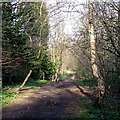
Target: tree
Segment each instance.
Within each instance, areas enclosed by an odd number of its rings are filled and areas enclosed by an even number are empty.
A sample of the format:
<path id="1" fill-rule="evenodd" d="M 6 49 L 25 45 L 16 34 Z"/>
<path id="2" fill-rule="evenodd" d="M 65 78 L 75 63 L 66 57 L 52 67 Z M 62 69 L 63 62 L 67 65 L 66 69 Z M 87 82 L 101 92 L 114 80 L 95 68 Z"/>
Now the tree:
<path id="1" fill-rule="evenodd" d="M 103 105 L 105 91 L 104 80 L 100 73 L 97 63 L 96 58 L 96 43 L 94 31 L 93 20 L 92 4 L 91 0 L 88 1 L 89 15 L 89 35 L 91 50 L 91 62 L 93 73 L 93 75 L 97 78 L 98 86 L 97 102 L 97 105 L 100 107 L 104 106 Z"/>
<path id="2" fill-rule="evenodd" d="M 120 38 L 119 31 L 119 2 L 116 2 L 112 1 L 110 2 L 102 2 L 98 4 L 95 3 L 93 4 L 94 14 L 93 13 L 95 20 L 95 32 L 97 39 L 97 44 L 98 42 L 97 49 L 97 53 L 99 60 L 100 65 L 99 66 L 102 74 L 104 78 L 106 83 L 106 87 L 107 91 L 114 91 L 120 89 L 119 85 L 118 87 L 119 81 L 120 74 L 119 76 L 120 70 L 118 66 L 120 65 L 119 48 L 119 36 Z"/>
<path id="3" fill-rule="evenodd" d="M 13 4 L 10 2 L 6 2 L 8 3 L 3 3 L 2 6 L 3 13 L 2 16 L 2 49 L 3 47 L 2 56 L 2 63 L 3 79 L 3 83 L 10 81 L 13 82 L 15 79 L 15 75 L 17 80 L 20 80 L 22 75 L 16 73 L 16 71 L 20 66 L 26 62 L 26 61 L 22 55 L 21 57 L 21 55 L 23 51 L 22 46 L 24 46 L 26 42 L 27 38 L 25 35 L 20 32 L 21 24 L 19 24 L 15 22 L 16 18 L 16 15 L 14 11 L 15 8 L 17 3 Z"/>
<path id="4" fill-rule="evenodd" d="M 49 30 L 48 23 L 48 14 L 45 2 L 43 1 L 42 1 L 38 3 L 30 3 L 26 5 L 25 6 L 24 8 L 25 10 L 30 12 L 32 14 L 26 13 L 26 14 L 23 18 L 25 22 L 24 27 L 23 25 L 24 31 L 29 38 L 29 40 L 27 46 L 29 46 L 33 51 L 34 49 L 31 59 L 29 61 L 31 68 L 28 75 L 33 74 L 30 76 L 39 79 L 46 79 L 50 78 L 51 74 L 52 74 L 54 67 L 54 66 L 51 60 L 50 61 L 48 50 L 47 51 L 48 45 L 47 46 L 48 38 L 48 34 Z M 27 81 L 29 77 L 26 77 L 25 81 L 23 83 L 20 88 L 21 89 Z"/>
<path id="5" fill-rule="evenodd" d="M 37 3 L 29 3 L 19 2 L 15 1 L 14 3 L 3 3 L 3 18 L 2 16 L 3 22 L 2 26 L 3 30 L 3 53 L 2 51 L 3 57 L 3 80 L 6 84 L 9 80 L 9 84 L 13 82 L 13 79 L 18 82 L 21 82 L 26 75 L 32 67 L 32 72 L 29 73 L 33 75 L 31 77 L 43 78 L 43 73 L 44 75 L 44 79 L 48 79 L 50 75 L 51 76 L 54 66 L 52 62 L 49 57 L 49 54 L 47 48 L 48 48 L 47 44 L 49 28 L 48 21 L 48 14 L 47 10 L 46 5 L 44 1 Z M 20 72 L 24 71 L 24 75 Z M 20 76 L 17 74 L 19 74 L 23 77 L 18 77 Z M 18 72 L 17 70 L 22 70 Z"/>

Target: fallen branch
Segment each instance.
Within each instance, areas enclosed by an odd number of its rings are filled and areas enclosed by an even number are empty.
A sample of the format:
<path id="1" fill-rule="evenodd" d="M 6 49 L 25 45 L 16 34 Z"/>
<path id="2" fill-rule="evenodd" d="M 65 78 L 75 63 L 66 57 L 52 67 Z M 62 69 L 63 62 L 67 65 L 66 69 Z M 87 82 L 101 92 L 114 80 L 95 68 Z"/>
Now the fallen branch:
<path id="1" fill-rule="evenodd" d="M 28 80 L 32 72 L 32 70 L 30 70 L 24 81 L 20 87 L 20 89 L 19 87 L 17 91 L 21 91 L 23 87 Z"/>

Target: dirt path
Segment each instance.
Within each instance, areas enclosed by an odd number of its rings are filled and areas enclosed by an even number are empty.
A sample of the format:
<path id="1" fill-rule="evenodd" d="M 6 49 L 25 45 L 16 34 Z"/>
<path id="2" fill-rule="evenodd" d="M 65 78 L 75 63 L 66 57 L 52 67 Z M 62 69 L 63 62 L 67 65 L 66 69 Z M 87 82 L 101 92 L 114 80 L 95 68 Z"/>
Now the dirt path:
<path id="1" fill-rule="evenodd" d="M 53 83 L 50 83 L 45 85 L 38 90 L 37 91 L 29 90 L 25 91 L 26 95 L 18 98 L 15 100 L 14 101 L 11 106 L 3 109 L 3 118 L 42 118 L 46 119 L 45 118 L 49 120 L 49 118 L 59 118 L 72 117 L 78 115 L 81 109 L 84 109 L 85 107 L 83 104 L 83 102 L 90 101 L 92 100 L 90 99 L 80 90 L 79 89 L 70 78 L 72 77 L 70 76 L 68 76 L 68 77 L 66 80 Z"/>

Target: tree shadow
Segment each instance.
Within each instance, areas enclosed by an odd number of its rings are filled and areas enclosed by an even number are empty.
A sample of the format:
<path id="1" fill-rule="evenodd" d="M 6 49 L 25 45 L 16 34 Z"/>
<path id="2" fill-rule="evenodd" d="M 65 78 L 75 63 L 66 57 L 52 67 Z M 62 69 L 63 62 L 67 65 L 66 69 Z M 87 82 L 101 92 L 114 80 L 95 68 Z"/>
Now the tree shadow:
<path id="1" fill-rule="evenodd" d="M 80 92 L 90 99 L 94 101 L 96 101 L 96 97 L 87 92 L 84 91 L 83 88 L 75 83 L 74 83 L 77 88 L 78 88 Z"/>
<path id="2" fill-rule="evenodd" d="M 24 100 L 23 99 L 21 103 L 14 102 L 14 104 L 9 107 L 3 109 L 3 120 L 7 118 L 9 119 L 10 118 L 19 119 L 24 118 L 28 119 L 33 118 L 38 119 L 52 119 L 57 118 L 55 119 L 62 118 L 66 115 L 69 116 L 74 115 L 75 114 L 70 112 L 66 112 L 66 109 L 70 106 L 71 106 L 70 102 L 69 102 L 71 98 L 70 97 L 68 92 L 66 91 L 60 90 L 64 87 L 72 86 L 70 85 L 72 84 L 65 85 L 61 87 L 60 87 L 59 83 L 61 82 L 57 83 L 52 86 L 48 85 L 50 84 L 44 86 L 37 91 L 32 92 L 31 94 L 34 94 L 31 96 L 25 97 Z M 27 93 L 30 94 L 29 92 Z M 28 101 L 30 102 L 25 102 Z M 58 83 L 58 87 L 57 85 Z M 26 90 L 25 92 L 27 92 Z"/>
<path id="3" fill-rule="evenodd" d="M 73 81 L 67 81 L 69 82 L 63 81 L 65 82 L 57 82 L 53 84 L 52 85 L 48 84 L 39 89 L 38 91 L 30 93 L 33 95 L 28 95 L 28 97 L 24 98 L 24 100 L 19 104 L 20 103 L 15 103 L 9 107 L 3 109 L 3 120 L 7 119 L 5 118 L 12 119 L 10 118 L 19 119 L 37 119 L 42 120 L 40 119 L 48 120 L 53 119 L 51 120 L 56 120 L 70 118 L 76 118 L 77 114 L 79 114 L 80 110 L 85 108 L 89 106 L 84 104 L 88 101 L 94 100 L 93 99 L 93 96 L 91 96 L 87 93 L 79 86 L 74 84 Z M 81 93 L 88 97 L 91 100 L 86 99 L 86 97 L 84 97 L 78 94 L 71 92 L 69 88 L 74 87 L 76 86 L 79 89 Z M 30 94 L 29 92 L 28 94 Z M 78 99 L 79 97 L 79 101 Z M 26 102 L 27 101 L 29 102 Z"/>
<path id="4" fill-rule="evenodd" d="M 29 101 L 32 101 L 32 103 L 22 104 L 24 105 L 19 104 L 15 104 L 7 108 L 3 109 L 3 120 L 7 119 L 5 118 L 12 119 L 10 118 L 19 119 L 23 118 L 26 119 L 32 119 L 30 118 L 39 119 L 37 118 L 42 119 L 46 119 L 44 120 L 49 119 L 58 118 L 62 117 L 63 114 L 64 116 L 64 110 L 68 105 L 66 101 L 68 101 L 68 98 L 65 96 L 64 95 L 57 98 L 57 94 L 55 97 L 56 98 L 53 98 L 49 96 L 47 97 L 48 96 L 43 96 L 43 98 L 41 98 L 29 97 Z M 64 101 L 66 103 L 65 105 L 60 103 Z M 26 97 L 25 102 L 27 99 Z"/>

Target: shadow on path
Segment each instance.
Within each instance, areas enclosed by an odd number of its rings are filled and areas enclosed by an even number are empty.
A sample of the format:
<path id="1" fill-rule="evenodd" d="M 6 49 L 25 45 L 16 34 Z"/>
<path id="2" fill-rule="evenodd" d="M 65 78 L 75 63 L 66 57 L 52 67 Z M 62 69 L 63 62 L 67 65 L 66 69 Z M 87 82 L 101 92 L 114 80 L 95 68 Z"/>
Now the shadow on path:
<path id="1" fill-rule="evenodd" d="M 50 84 L 47 84 L 42 87 L 37 91 L 26 91 L 26 96 L 23 96 L 14 100 L 14 101 L 11 106 L 8 107 L 3 109 L 3 120 L 6 118 L 23 118 L 30 119 L 32 118 L 37 119 L 39 118 L 40 120 L 43 119 L 47 120 L 51 119 L 55 119 L 57 120 L 60 118 L 70 117 L 77 116 L 79 113 L 81 109 L 82 102 L 80 105 L 80 101 L 83 101 L 84 103 L 86 99 L 85 95 L 86 96 L 90 98 L 90 100 L 92 100 L 89 95 L 82 90 L 83 89 L 76 85 L 75 84 L 72 80 L 69 79 L 73 76 L 70 75 L 65 81 L 61 81 Z M 80 94 L 77 94 L 77 93 L 80 89 Z M 79 96 L 79 101 L 78 99 Z"/>
<path id="2" fill-rule="evenodd" d="M 94 101 L 96 100 L 96 97 L 92 95 L 87 92 L 84 91 L 83 88 L 75 83 L 76 87 L 80 90 L 80 92 L 90 99 Z"/>

